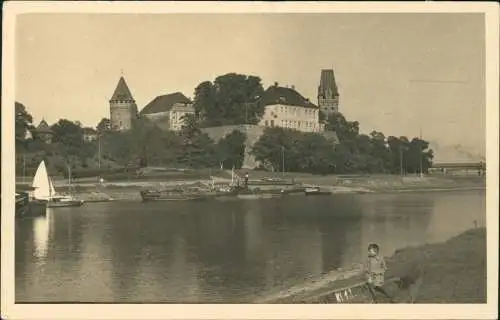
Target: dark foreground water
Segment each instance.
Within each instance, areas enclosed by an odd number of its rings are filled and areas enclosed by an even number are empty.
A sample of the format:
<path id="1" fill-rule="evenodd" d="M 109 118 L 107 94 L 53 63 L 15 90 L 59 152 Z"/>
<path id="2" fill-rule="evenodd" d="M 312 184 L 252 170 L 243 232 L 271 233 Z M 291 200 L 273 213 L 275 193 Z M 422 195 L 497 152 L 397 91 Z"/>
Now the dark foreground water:
<path id="1" fill-rule="evenodd" d="M 16 221 L 16 260 L 15 264 L 16 302 L 60 302 L 67 301 L 90 302 L 245 302 L 264 292 L 299 282 L 304 279 L 361 261 L 365 255 L 367 243 L 377 241 L 386 255 L 391 255 L 395 249 L 427 242 L 443 241 L 473 226 L 476 219 L 479 227 L 485 224 L 485 191 L 468 192 L 377 195 L 341 195 L 329 197 L 305 197 L 297 196 L 281 199 L 228 201 L 224 202 L 146 203 L 135 202 L 87 204 L 80 208 L 63 208 L 50 210 L 46 218 L 28 219 Z"/>

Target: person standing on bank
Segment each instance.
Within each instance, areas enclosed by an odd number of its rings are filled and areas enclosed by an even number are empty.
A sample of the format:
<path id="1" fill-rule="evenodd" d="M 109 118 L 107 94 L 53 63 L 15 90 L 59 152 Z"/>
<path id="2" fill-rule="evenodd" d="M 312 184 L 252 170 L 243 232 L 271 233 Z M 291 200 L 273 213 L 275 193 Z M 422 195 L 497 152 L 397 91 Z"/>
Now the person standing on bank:
<path id="1" fill-rule="evenodd" d="M 386 297 L 394 304 L 393 298 L 382 288 L 385 280 L 385 273 L 387 269 L 386 263 L 384 259 L 379 253 L 379 245 L 374 243 L 370 243 L 368 247 L 368 259 L 365 265 L 364 271 L 367 278 L 367 285 L 374 302 L 377 303 L 376 292 L 378 292 L 382 294 Z"/>
<path id="2" fill-rule="evenodd" d="M 245 179 L 244 177 L 245 181 L 244 179 L 245 185 L 246 190 L 248 188 L 248 184 L 249 176 L 248 172 L 245 173 Z"/>

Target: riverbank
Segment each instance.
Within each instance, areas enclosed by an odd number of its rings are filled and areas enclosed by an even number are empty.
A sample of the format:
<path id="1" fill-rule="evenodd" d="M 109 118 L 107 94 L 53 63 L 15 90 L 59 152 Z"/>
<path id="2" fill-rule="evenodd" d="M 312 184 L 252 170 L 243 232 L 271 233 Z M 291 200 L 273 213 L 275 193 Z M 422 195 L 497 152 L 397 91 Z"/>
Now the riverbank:
<path id="1" fill-rule="evenodd" d="M 405 248 L 396 251 L 393 256 L 386 258 L 388 267 L 387 278 L 396 277 L 406 277 L 415 278 L 417 274 L 421 276 L 421 282 L 413 296 L 414 303 L 486 303 L 487 282 L 486 277 L 486 228 L 475 228 L 467 231 L 445 242 Z M 349 270 L 337 270 L 329 273 L 317 279 L 310 279 L 306 282 L 259 298 L 254 302 L 263 303 L 326 303 L 324 293 L 328 292 L 339 286 L 339 282 L 351 283 L 360 281 L 361 266 L 357 265 Z M 394 289 L 395 301 L 402 303 L 407 302 L 408 292 Z"/>
<path id="2" fill-rule="evenodd" d="M 287 174 L 282 179 L 284 183 L 308 186 L 318 186 L 335 194 L 370 193 L 422 192 L 464 191 L 471 190 L 480 190 L 486 188 L 486 181 L 484 177 L 470 176 L 436 176 L 414 177 L 404 177 L 385 175 L 361 176 L 318 176 L 302 174 L 298 175 Z M 139 190 L 171 187 L 197 185 L 203 184 L 208 186 L 213 180 L 217 183 L 228 184 L 231 180 L 224 177 L 212 177 L 212 179 L 197 180 L 187 179 L 160 181 L 156 180 L 124 181 L 107 181 L 103 184 L 87 181 L 76 181 L 70 190 L 78 199 L 91 202 L 110 199 L 117 200 L 140 200 Z M 250 188 L 273 189 L 280 189 L 284 187 L 280 182 L 275 186 L 269 185 L 269 182 L 265 182 L 252 176 L 250 183 Z M 69 192 L 70 188 L 66 181 L 55 181 L 56 190 L 62 192 Z M 22 189 L 22 184 L 16 185 Z"/>

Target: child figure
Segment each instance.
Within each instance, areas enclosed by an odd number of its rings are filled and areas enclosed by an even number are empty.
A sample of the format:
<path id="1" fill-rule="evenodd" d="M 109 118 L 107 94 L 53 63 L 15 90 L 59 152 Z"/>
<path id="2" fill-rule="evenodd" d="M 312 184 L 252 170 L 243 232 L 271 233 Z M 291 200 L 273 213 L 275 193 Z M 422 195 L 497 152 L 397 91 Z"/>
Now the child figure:
<path id="1" fill-rule="evenodd" d="M 382 287 L 384 283 L 385 279 L 385 273 L 387 269 L 386 263 L 383 257 L 379 255 L 379 245 L 373 243 L 368 246 L 368 259 L 365 265 L 365 272 L 367 279 L 368 287 L 373 299 L 376 304 L 377 302 L 376 295 L 376 291 L 382 294 L 386 297 L 392 302 L 394 302 L 393 300 Z"/>

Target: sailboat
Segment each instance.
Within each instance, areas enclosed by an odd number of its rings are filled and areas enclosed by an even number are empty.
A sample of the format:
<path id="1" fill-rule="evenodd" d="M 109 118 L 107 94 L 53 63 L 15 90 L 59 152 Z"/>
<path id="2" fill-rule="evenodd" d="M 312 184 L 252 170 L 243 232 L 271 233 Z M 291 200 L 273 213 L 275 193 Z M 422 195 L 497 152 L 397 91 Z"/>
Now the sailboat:
<path id="1" fill-rule="evenodd" d="M 34 198 L 38 200 L 42 200 L 47 201 L 47 205 L 49 208 L 62 207 L 77 207 L 83 205 L 83 200 L 77 200 L 70 196 L 66 195 L 58 194 L 55 190 L 53 180 L 49 176 L 43 159 L 38 168 L 34 177 L 32 186 L 34 189 Z"/>

